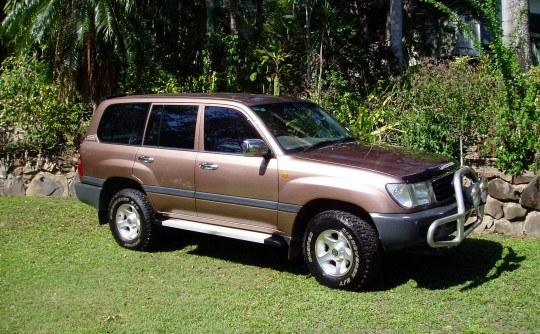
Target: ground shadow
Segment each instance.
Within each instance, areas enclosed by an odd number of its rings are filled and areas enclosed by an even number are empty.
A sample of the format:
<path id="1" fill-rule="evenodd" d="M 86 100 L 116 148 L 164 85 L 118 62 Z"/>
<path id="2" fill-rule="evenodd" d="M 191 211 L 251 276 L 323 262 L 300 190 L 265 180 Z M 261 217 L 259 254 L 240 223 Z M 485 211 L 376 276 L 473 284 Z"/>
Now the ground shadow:
<path id="1" fill-rule="evenodd" d="M 461 291 L 473 289 L 487 282 L 498 278 L 505 272 L 512 272 L 520 267 L 520 263 L 527 258 L 516 253 L 513 248 L 504 246 L 497 242 L 487 240 L 468 238 L 460 246 L 438 255 L 424 255 L 405 252 L 386 253 L 378 279 L 372 286 L 370 290 L 387 290 L 406 283 L 410 280 L 416 281 L 418 287 L 432 290 L 443 289 L 455 286 L 465 285 Z"/>
<path id="2" fill-rule="evenodd" d="M 416 282 L 418 287 L 434 290 L 464 285 L 461 290 L 473 289 L 487 282 L 498 278 L 505 272 L 511 272 L 519 268 L 526 257 L 518 254 L 510 247 L 504 246 L 497 242 L 487 240 L 468 238 L 460 246 L 438 255 L 427 255 L 415 254 L 403 251 L 397 252 L 385 253 L 379 275 L 375 281 L 368 287 L 367 291 L 379 291 L 388 290 L 404 284 L 412 280 Z M 301 275 L 310 275 L 302 258 L 287 260 L 287 250 L 269 246 L 232 239 L 197 233 L 166 228 L 162 236 L 162 241 L 157 251 L 172 251 L 182 249 L 189 246 L 197 246 L 189 253 L 201 256 L 206 256 L 258 267 L 270 268 L 276 270 Z"/>
<path id="3" fill-rule="evenodd" d="M 173 251 L 183 249 L 189 246 L 197 246 L 188 253 L 201 256 L 205 256 L 262 268 L 270 268 L 279 271 L 300 275 L 308 275 L 309 271 L 306 266 L 301 257 L 297 259 L 288 260 L 287 249 L 239 240 L 211 235 L 169 228 L 164 228 L 161 238 L 162 239 L 156 251 Z"/>

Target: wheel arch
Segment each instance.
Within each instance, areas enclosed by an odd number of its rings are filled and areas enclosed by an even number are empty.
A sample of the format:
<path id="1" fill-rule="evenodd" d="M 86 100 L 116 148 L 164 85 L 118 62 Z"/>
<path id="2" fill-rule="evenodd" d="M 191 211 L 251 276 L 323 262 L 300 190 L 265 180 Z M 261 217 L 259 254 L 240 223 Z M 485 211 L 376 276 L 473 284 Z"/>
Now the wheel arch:
<path id="1" fill-rule="evenodd" d="M 336 210 L 346 212 L 354 215 L 362 219 L 374 227 L 377 232 L 376 227 L 368 212 L 358 205 L 348 202 L 338 200 L 326 199 L 316 199 L 307 203 L 301 208 L 296 217 L 293 225 L 289 253 L 289 258 L 293 258 L 302 254 L 301 243 L 307 226 L 310 220 L 316 215 L 322 212 L 330 210 Z"/>
<path id="2" fill-rule="evenodd" d="M 110 201 L 115 194 L 119 191 L 123 189 L 134 189 L 146 194 L 141 185 L 137 182 L 133 180 L 128 178 L 118 177 L 113 177 L 106 180 L 102 187 L 99 203 L 99 208 L 98 212 L 100 224 L 108 224 L 107 213 Z"/>

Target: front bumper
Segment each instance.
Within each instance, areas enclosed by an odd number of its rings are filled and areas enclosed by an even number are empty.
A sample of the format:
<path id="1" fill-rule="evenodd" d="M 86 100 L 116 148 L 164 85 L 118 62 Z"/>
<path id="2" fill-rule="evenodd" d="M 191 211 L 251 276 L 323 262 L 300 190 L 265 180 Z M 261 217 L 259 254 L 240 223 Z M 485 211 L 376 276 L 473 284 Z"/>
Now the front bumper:
<path id="1" fill-rule="evenodd" d="M 414 246 L 428 245 L 434 248 L 458 246 L 483 220 L 484 208 L 487 198 L 487 182 L 483 179 L 479 179 L 471 168 L 464 166 L 454 173 L 453 182 L 456 202 L 442 207 L 433 208 L 410 214 L 384 214 L 372 213 L 371 217 L 377 229 L 382 244 L 385 250 L 392 251 Z M 465 225 L 474 208 L 477 219 L 469 225 Z M 466 176 L 472 183 L 464 189 L 462 180 Z M 455 237 L 450 237 L 455 231 Z"/>

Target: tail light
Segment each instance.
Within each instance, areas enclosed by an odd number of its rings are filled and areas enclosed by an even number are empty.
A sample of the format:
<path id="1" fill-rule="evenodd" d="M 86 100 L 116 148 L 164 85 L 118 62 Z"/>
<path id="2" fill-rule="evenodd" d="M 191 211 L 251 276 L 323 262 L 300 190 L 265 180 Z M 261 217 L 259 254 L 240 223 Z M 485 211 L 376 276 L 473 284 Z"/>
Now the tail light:
<path id="1" fill-rule="evenodd" d="M 77 166 L 78 173 L 81 178 L 83 175 L 83 171 L 82 156 L 83 155 L 79 154 Z"/>

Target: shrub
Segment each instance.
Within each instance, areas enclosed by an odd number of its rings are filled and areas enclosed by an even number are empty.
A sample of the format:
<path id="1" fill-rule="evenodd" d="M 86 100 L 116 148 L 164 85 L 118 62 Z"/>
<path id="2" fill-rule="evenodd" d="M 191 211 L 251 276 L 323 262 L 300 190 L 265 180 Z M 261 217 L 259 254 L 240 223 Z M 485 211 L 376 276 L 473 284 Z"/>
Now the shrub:
<path id="1" fill-rule="evenodd" d="M 320 92 L 319 102 L 324 108 L 332 113 L 336 119 L 347 126 L 354 136 L 366 142 L 374 142 L 387 140 L 391 132 L 401 132 L 398 128 L 399 123 L 385 118 L 385 109 L 387 102 L 385 92 L 381 90 L 377 90 L 366 97 L 356 92 L 350 92 L 350 83 L 345 79 L 343 74 L 335 70 L 329 70 L 324 84 L 326 88 Z M 315 100 L 318 96 L 311 96 Z"/>
<path id="2" fill-rule="evenodd" d="M 177 93 L 181 90 L 180 85 L 174 74 L 167 72 L 160 64 L 150 59 L 143 68 L 138 68 L 132 64 L 121 70 L 118 86 L 118 91 L 123 94 L 153 94 Z"/>
<path id="3" fill-rule="evenodd" d="M 395 80 L 379 100 L 379 104 L 371 107 L 375 110 L 384 109 L 384 119 L 397 122 L 402 132 L 389 132 L 387 140 L 396 142 L 411 148 L 444 154 L 458 159 L 467 147 L 478 145 L 484 154 L 492 154 L 495 149 L 493 145 L 494 118 L 504 104 L 505 94 L 501 78 L 490 76 L 486 66 L 480 62 L 473 62 L 468 58 L 459 58 L 454 61 L 428 64 L 413 68 Z"/>
<path id="4" fill-rule="evenodd" d="M 43 156 L 53 156 L 59 154 L 73 152 L 80 142 L 85 131 L 87 121 L 91 115 L 92 107 L 82 102 L 80 95 L 76 93 L 62 91 L 58 85 L 51 84 L 50 75 L 45 64 L 40 62 L 34 57 L 23 59 L 10 57 L 5 60 L 0 68 L 0 148 L 0 158 L 31 156 L 39 154 Z"/>
<path id="5" fill-rule="evenodd" d="M 537 139 L 540 120 L 540 110 L 537 103 L 540 86 L 534 78 L 535 74 L 534 70 L 528 77 L 523 75 L 515 52 L 520 45 L 511 48 L 504 44 L 500 8 L 500 2 L 495 0 L 468 0 L 467 2 L 476 10 L 485 24 L 492 38 L 490 45 L 491 56 L 489 57 L 481 51 L 481 58 L 490 59 L 490 77 L 501 77 L 505 93 L 505 101 L 499 105 L 498 111 L 494 116 L 494 135 L 492 139 L 496 146 L 497 165 L 499 169 L 514 174 L 519 174 L 525 169 L 538 170 L 540 163 L 540 144 Z M 440 1 L 436 0 L 423 0 L 439 9 L 463 27 L 463 23 L 455 12 Z M 522 15 L 527 12 L 522 11 Z"/>
<path id="6" fill-rule="evenodd" d="M 501 112 L 496 118 L 496 134 L 498 167 L 513 174 L 517 174 L 521 172 L 526 168 L 537 172 L 540 168 L 540 142 L 537 137 L 540 132 L 540 67 L 536 67 L 531 69 L 527 75 L 521 80 L 515 80 L 516 82 L 511 84 L 518 86 L 514 89 L 507 85 L 507 101 L 506 108 L 501 108 Z"/>

